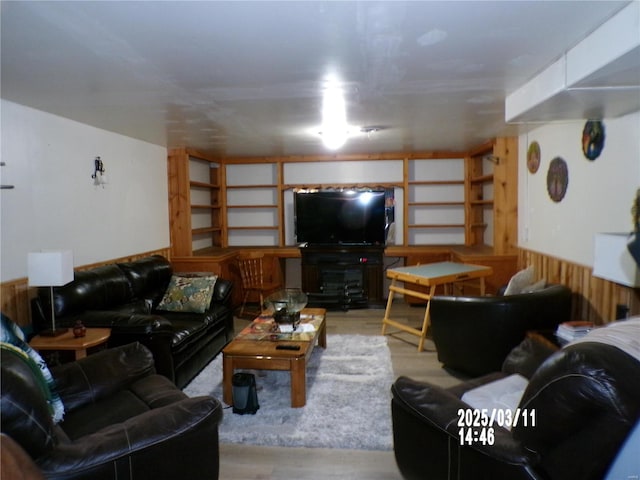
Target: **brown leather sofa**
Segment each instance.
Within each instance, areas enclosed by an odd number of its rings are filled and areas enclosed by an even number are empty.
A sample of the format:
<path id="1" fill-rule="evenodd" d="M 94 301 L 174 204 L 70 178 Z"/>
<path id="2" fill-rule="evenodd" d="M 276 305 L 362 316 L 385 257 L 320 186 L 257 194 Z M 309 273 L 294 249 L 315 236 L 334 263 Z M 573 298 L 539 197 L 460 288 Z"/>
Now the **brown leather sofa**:
<path id="1" fill-rule="evenodd" d="M 445 367 L 470 376 L 479 376 L 500 370 L 503 362 L 511 350 L 523 340 L 527 332 L 533 330 L 554 331 L 558 324 L 571 320 L 572 291 L 564 285 L 550 285 L 538 291 L 511 295 L 483 296 L 436 296 L 431 300 L 430 315 L 432 337 L 437 351 L 438 359 Z"/>
<path id="2" fill-rule="evenodd" d="M 397 463 L 404 478 L 408 480 L 428 479 L 489 479 L 602 480 L 640 417 L 640 356 L 631 354 L 617 346 L 587 338 L 580 343 L 570 344 L 552 354 L 537 368 L 525 367 L 526 362 L 515 362 L 516 368 L 508 367 L 513 357 L 524 356 L 520 346 L 507 360 L 504 370 L 467 381 L 447 389 L 401 377 L 392 386 L 392 408 L 394 448 Z M 482 421 L 479 412 L 461 399 L 466 392 L 512 374 L 519 373 L 530 378 L 518 405 L 521 412 L 528 412 L 526 421 L 521 420 L 509 430 L 495 422 L 490 436 L 482 434 Z M 637 338 L 638 326 L 633 330 L 629 322 L 620 322 L 612 326 L 622 338 Z M 478 418 L 478 425 L 461 416 L 461 412 L 472 412 L 470 419 Z M 460 428 L 466 437 L 461 440 Z"/>
<path id="3" fill-rule="evenodd" d="M 138 342 L 93 354 L 76 362 L 68 363 L 50 370 L 65 408 L 64 420 L 57 424 L 53 422 L 42 380 L 23 356 L 3 346 L 1 353 L 1 426 L 3 435 L 10 437 L 20 448 L 3 448 L 3 457 L 13 452 L 15 461 L 7 463 L 7 469 L 19 462 L 28 465 L 21 453 L 25 452 L 47 479 L 171 479 L 176 478 L 217 479 L 219 467 L 218 426 L 222 416 L 221 404 L 212 397 L 189 398 L 165 377 L 155 374 L 152 354 Z"/>
<path id="4" fill-rule="evenodd" d="M 112 347 L 138 341 L 150 349 L 154 357 L 156 370 L 182 388 L 212 360 L 233 337 L 233 316 L 231 304 L 232 281 L 221 278 L 217 279 L 210 304 L 204 313 L 163 311 L 157 308 L 169 284 L 173 272 L 170 262 L 162 256 L 155 255 L 132 262 L 111 264 L 75 273 L 74 281 L 64 286 L 54 288 L 54 302 L 57 326 L 72 327 L 79 318 L 86 327 L 110 327 L 112 332 L 107 346 Z M 38 289 L 38 296 L 32 303 L 33 326 L 36 332 L 50 328 L 50 288 L 43 287 Z"/>

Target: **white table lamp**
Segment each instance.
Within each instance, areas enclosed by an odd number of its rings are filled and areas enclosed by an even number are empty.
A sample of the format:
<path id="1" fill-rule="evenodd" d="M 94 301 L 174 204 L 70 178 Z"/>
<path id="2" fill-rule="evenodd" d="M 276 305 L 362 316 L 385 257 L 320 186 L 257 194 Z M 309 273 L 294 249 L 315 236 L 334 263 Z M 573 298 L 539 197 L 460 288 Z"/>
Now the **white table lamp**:
<path id="1" fill-rule="evenodd" d="M 593 275 L 628 287 L 640 287 L 640 271 L 636 263 L 628 250 L 627 245 L 629 233 L 597 233 L 595 236 Z"/>
<path id="2" fill-rule="evenodd" d="M 73 257 L 71 249 L 62 251 L 49 251 L 33 252 L 28 254 L 28 282 L 29 286 L 48 286 L 50 290 L 51 318 L 51 330 L 45 330 L 39 334 L 49 336 L 57 336 L 67 332 L 67 328 L 60 329 L 56 328 L 53 289 L 54 286 L 62 286 L 74 280 Z"/>

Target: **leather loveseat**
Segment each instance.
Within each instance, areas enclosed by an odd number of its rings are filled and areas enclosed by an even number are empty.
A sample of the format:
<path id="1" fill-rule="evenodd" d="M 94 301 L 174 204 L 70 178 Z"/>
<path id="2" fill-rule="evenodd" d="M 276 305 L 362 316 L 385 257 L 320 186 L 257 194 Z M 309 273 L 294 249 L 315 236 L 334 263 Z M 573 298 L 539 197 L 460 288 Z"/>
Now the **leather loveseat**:
<path id="1" fill-rule="evenodd" d="M 464 382 L 448 389 L 402 377 L 398 378 L 392 388 L 392 408 L 394 448 L 397 463 L 404 478 L 408 480 L 428 479 L 489 479 L 602 480 L 610 469 L 640 418 L 640 347 L 637 341 L 640 336 L 640 317 L 595 330 L 581 340 L 574 342 L 551 354 L 536 369 L 529 360 L 539 361 L 540 355 L 522 347 L 526 340 L 509 355 L 503 370 Z M 495 410 L 488 406 L 484 423 L 478 404 L 473 407 L 461 399 L 465 394 L 483 386 L 494 385 L 515 373 L 527 378 L 517 406 L 521 414 L 508 430 L 503 404 L 497 402 Z M 489 422 L 493 411 L 497 412 L 492 426 Z"/>
<path id="2" fill-rule="evenodd" d="M 189 398 L 165 377 L 154 373 L 153 357 L 147 348 L 138 343 L 105 350 L 80 360 L 52 368 L 51 373 L 64 408 L 64 418 L 58 423 L 54 422 L 48 402 L 50 392 L 37 367 L 20 351 L 3 345 L 1 351 L 1 391 L 0 404 L 2 433 L 12 440 L 11 445 L 2 445 L 3 474 L 18 470 L 26 478 L 39 478 L 29 475 L 35 472 L 32 462 L 46 479 L 119 479 L 217 479 L 219 470 L 218 426 L 222 416 L 222 407 L 218 400 L 208 396 Z M 14 464 L 19 457 L 22 466 Z"/>
<path id="3" fill-rule="evenodd" d="M 446 367 L 470 376 L 479 376 L 500 370 L 502 364 L 510 351 L 522 341 L 528 331 L 554 331 L 560 323 L 571 320 L 572 292 L 567 286 L 555 284 L 534 292 L 492 296 L 435 296 L 431 301 L 430 312 L 431 330 L 439 361 Z"/>
<path id="4" fill-rule="evenodd" d="M 173 274 L 171 264 L 163 256 L 155 255 L 131 262 L 111 264 L 83 271 L 76 271 L 74 281 L 64 286 L 54 288 L 54 302 L 57 326 L 72 327 L 78 319 L 87 327 L 110 327 L 112 332 L 107 346 L 112 347 L 138 341 L 150 349 L 154 358 L 156 370 L 182 388 L 210 362 L 233 337 L 233 313 L 230 305 L 232 284 L 230 280 L 217 278 L 210 303 L 203 313 L 158 310 L 158 306 L 166 291 Z M 33 324 L 36 332 L 50 327 L 50 289 L 41 287 L 32 304 Z"/>

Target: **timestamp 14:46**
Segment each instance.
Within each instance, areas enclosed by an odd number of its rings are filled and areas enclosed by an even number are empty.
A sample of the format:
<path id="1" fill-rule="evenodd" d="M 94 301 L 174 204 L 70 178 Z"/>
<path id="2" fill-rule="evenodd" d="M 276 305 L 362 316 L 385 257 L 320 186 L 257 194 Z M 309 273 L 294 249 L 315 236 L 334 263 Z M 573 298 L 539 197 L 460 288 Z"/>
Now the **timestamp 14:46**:
<path id="1" fill-rule="evenodd" d="M 469 445 L 476 443 L 484 445 L 494 445 L 495 441 L 495 432 L 493 427 L 481 427 L 477 428 L 469 427 L 461 427 L 458 432 L 460 445 L 462 446 Z"/>

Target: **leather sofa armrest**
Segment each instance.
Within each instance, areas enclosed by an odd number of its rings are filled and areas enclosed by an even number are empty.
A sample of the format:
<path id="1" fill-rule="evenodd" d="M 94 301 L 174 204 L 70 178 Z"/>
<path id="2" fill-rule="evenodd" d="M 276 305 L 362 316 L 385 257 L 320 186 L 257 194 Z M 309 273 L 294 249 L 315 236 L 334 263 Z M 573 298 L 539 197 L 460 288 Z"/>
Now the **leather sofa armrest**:
<path id="1" fill-rule="evenodd" d="M 419 422 L 423 424 L 420 428 L 430 428 L 438 430 L 450 437 L 455 445 L 461 445 L 459 432 L 461 428 L 471 427 L 463 415 L 473 408 L 448 391 L 437 386 L 426 383 L 416 381 L 406 377 L 399 377 L 392 387 L 393 400 L 401 408 L 409 412 Z M 523 465 L 530 464 L 537 459 L 536 455 L 526 450 L 520 442 L 516 441 L 508 430 L 497 425 L 493 425 L 493 438 L 491 444 L 484 445 L 480 442 L 465 443 L 466 446 L 496 460 L 514 465 Z M 480 427 L 473 427 L 479 431 Z"/>
<path id="2" fill-rule="evenodd" d="M 150 351 L 138 342 L 102 351 L 77 361 L 61 365 L 52 369 L 52 374 L 56 382 L 57 390 L 67 411 L 71 411 L 88 403 L 94 403 L 100 399 L 126 387 L 139 379 L 155 373 L 153 357 Z"/>
<path id="3" fill-rule="evenodd" d="M 69 478 L 81 473 L 83 478 L 196 478 L 217 478 L 219 461 L 217 428 L 222 416 L 221 404 L 213 397 L 189 398 L 161 408 L 151 410 L 122 423 L 116 424 L 74 442 L 59 444 L 49 455 L 39 458 L 37 463 L 46 475 L 55 473 L 56 478 Z M 200 459 L 195 463 L 186 459 Z M 186 461 L 176 461 L 181 457 Z"/>
<path id="4" fill-rule="evenodd" d="M 233 283 L 231 280 L 225 279 L 218 277 L 218 278 L 214 287 L 214 290 L 211 302 L 211 305 L 217 304 L 221 304 L 228 305 L 231 300 L 231 294 L 233 287 Z"/>

